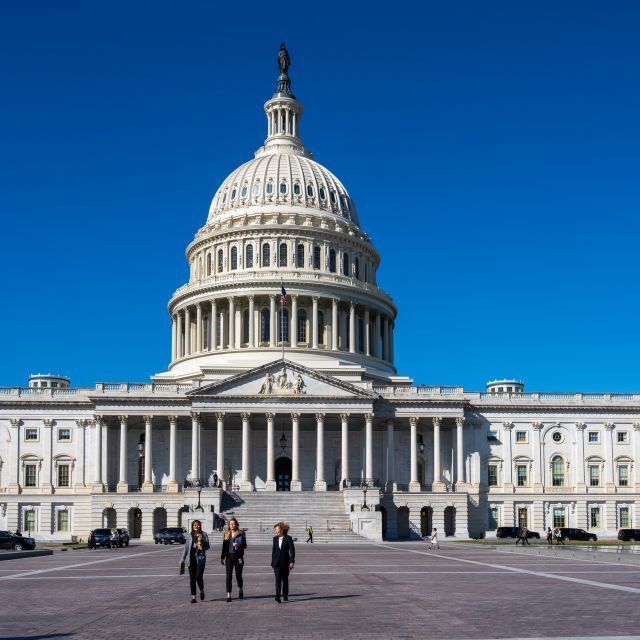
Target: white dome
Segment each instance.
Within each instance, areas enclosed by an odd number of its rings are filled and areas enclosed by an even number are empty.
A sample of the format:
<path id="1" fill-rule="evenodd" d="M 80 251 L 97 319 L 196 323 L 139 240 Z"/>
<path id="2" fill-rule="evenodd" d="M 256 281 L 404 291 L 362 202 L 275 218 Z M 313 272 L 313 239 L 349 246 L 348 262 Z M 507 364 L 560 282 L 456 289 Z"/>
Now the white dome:
<path id="1" fill-rule="evenodd" d="M 358 225 L 355 207 L 348 193 L 340 181 L 327 169 L 305 155 L 285 149 L 262 154 L 242 165 L 228 176 L 217 191 L 212 201 L 207 222 L 212 223 L 217 218 L 228 212 L 237 213 L 250 207 L 261 207 L 271 205 L 301 207 L 315 210 L 320 213 L 328 213 L 340 216 L 354 225 Z"/>

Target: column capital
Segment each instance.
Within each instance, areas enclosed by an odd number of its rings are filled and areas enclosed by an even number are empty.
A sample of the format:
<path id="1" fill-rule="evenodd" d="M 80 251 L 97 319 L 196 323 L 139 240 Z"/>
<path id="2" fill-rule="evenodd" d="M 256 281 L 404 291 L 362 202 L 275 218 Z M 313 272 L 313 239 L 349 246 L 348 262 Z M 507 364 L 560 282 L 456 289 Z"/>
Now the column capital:
<path id="1" fill-rule="evenodd" d="M 387 421 L 387 427 L 389 427 L 393 428 L 394 426 L 394 419 L 392 418 L 388 418 Z"/>
<path id="2" fill-rule="evenodd" d="M 273 413 L 265 413 L 265 416 L 268 421 L 273 421 L 275 417 L 275 414 Z"/>
<path id="3" fill-rule="evenodd" d="M 275 294 L 271 293 L 273 294 L 269 294 L 269 297 L 270 301 L 274 301 L 275 303 L 275 296 L 276 298 Z"/>
<path id="4" fill-rule="evenodd" d="M 603 426 L 606 431 L 610 431 L 614 429 L 615 428 L 615 424 L 611 422 L 605 422 L 603 425 Z"/>
<path id="5" fill-rule="evenodd" d="M 197 309 L 201 309 L 202 308 L 201 306 L 201 302 L 197 302 L 195 306 L 196 306 Z"/>
<path id="6" fill-rule="evenodd" d="M 417 426 L 419 419 L 419 418 L 415 416 L 410 416 L 409 419 L 410 425 L 413 427 L 417 427 Z"/>
<path id="7" fill-rule="evenodd" d="M 231 295 L 227 297 L 229 302 L 233 302 L 235 298 L 235 296 Z"/>
<path id="8" fill-rule="evenodd" d="M 11 418 L 10 421 L 11 426 L 15 428 L 19 427 L 21 423 L 21 419 L 19 418 Z"/>
<path id="9" fill-rule="evenodd" d="M 53 425 L 55 421 L 53 419 L 49 418 L 46 418 L 42 420 L 43 425 L 46 427 L 51 428 Z"/>
<path id="10" fill-rule="evenodd" d="M 225 414 L 224 412 L 218 412 L 214 415 L 216 416 L 216 420 L 219 421 L 224 420 Z"/>
<path id="11" fill-rule="evenodd" d="M 510 431 L 513 429 L 514 425 L 514 423 L 509 421 L 504 421 L 502 427 L 503 425 L 504 430 L 509 431 Z"/>
<path id="12" fill-rule="evenodd" d="M 364 414 L 365 423 L 366 422 L 372 422 L 374 418 L 374 414 L 370 413 L 366 413 L 368 414 Z"/>
<path id="13" fill-rule="evenodd" d="M 540 431 L 543 427 L 544 426 L 542 422 L 539 422 L 537 421 L 532 423 L 532 427 L 534 431 Z"/>
<path id="14" fill-rule="evenodd" d="M 319 299 L 319 296 L 312 296 L 312 301 L 315 303 L 317 303 Z"/>
<path id="15" fill-rule="evenodd" d="M 251 415 L 252 414 L 248 412 L 244 412 L 240 414 L 243 421 L 247 421 L 250 419 Z"/>
<path id="16" fill-rule="evenodd" d="M 201 416 L 200 412 L 191 412 L 190 414 L 193 421 L 195 421 L 199 422 L 201 418 Z"/>
<path id="17" fill-rule="evenodd" d="M 342 422 L 347 422 L 350 416 L 350 414 L 348 413 L 341 413 L 340 416 Z"/>
<path id="18" fill-rule="evenodd" d="M 300 415 L 302 414 L 296 412 L 292 412 L 291 415 L 292 420 L 296 421 L 300 419 Z"/>
<path id="19" fill-rule="evenodd" d="M 437 416 L 433 416 L 435 417 L 432 417 L 433 425 L 434 427 L 438 427 L 439 429 L 442 419 L 442 418 Z"/>
<path id="20" fill-rule="evenodd" d="M 350 308 L 351 310 L 355 310 L 356 303 L 354 302 L 356 301 L 351 300 L 350 303 Z"/>
<path id="21" fill-rule="evenodd" d="M 635 421 L 632 426 L 634 431 L 640 431 L 640 421 Z"/>
<path id="22" fill-rule="evenodd" d="M 104 416 L 96 415 L 94 415 L 93 420 L 94 425 L 97 426 L 104 424 L 105 420 Z"/>
<path id="23" fill-rule="evenodd" d="M 577 421 L 575 424 L 575 426 L 578 431 L 584 431 L 586 428 L 586 423 Z"/>
<path id="24" fill-rule="evenodd" d="M 75 422 L 77 427 L 83 429 L 89 425 L 90 421 L 91 420 L 85 419 L 76 419 Z"/>
<path id="25" fill-rule="evenodd" d="M 117 417 L 121 425 L 124 423 L 125 424 L 126 424 L 128 419 L 128 415 L 121 415 Z"/>
<path id="26" fill-rule="evenodd" d="M 296 293 L 292 293 L 290 296 L 290 297 L 293 301 L 294 299 L 297 300 L 298 298 L 298 294 Z"/>
<path id="27" fill-rule="evenodd" d="M 176 424 L 178 420 L 179 416 L 175 415 L 169 415 L 168 418 L 170 424 Z"/>
<path id="28" fill-rule="evenodd" d="M 463 416 L 459 416 L 455 418 L 457 428 L 458 427 L 464 427 L 465 418 Z"/>
<path id="29" fill-rule="evenodd" d="M 339 299 L 335 297 L 332 297 L 331 300 L 333 305 L 337 305 L 339 303 Z"/>
<path id="30" fill-rule="evenodd" d="M 253 294 L 251 294 L 247 296 L 248 300 L 253 301 L 254 301 L 255 297 L 255 295 Z"/>
<path id="31" fill-rule="evenodd" d="M 323 422 L 325 418 L 326 414 L 324 413 L 320 413 L 320 412 L 315 414 L 316 416 L 316 420 L 319 422 Z"/>
<path id="32" fill-rule="evenodd" d="M 146 415 L 142 417 L 144 418 L 143 419 L 146 427 L 147 424 L 151 425 L 150 424 L 152 423 L 154 416 L 152 415 Z"/>

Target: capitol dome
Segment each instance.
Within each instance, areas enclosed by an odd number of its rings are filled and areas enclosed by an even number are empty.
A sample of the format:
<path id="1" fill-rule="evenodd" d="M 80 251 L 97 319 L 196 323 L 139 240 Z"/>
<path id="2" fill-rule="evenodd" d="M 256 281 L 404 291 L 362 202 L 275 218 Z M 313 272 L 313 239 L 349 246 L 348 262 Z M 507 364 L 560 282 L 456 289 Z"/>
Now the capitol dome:
<path id="1" fill-rule="evenodd" d="M 196 234 L 186 251 L 190 271 L 189 282 L 175 291 L 168 306 L 172 321 L 172 356 L 168 371 L 155 377 L 160 380 L 217 379 L 273 361 L 283 355 L 299 364 L 349 378 L 365 372 L 383 379 L 396 374 L 393 362 L 393 325 L 397 312 L 390 296 L 376 285 L 380 257 L 369 237 L 361 228 L 353 201 L 340 180 L 315 160 L 300 138 L 300 122 L 304 108 L 291 91 L 289 73 L 281 71 L 274 95 L 263 105 L 267 120 L 267 138 L 251 159 L 228 175 L 213 197 L 205 225 Z"/>

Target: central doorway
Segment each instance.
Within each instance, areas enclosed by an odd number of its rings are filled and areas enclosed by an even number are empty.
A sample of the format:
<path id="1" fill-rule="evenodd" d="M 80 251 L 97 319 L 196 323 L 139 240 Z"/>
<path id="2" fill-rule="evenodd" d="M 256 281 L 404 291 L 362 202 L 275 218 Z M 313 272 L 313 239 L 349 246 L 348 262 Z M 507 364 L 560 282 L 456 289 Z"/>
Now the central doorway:
<path id="1" fill-rule="evenodd" d="M 276 460 L 275 465 L 276 487 L 277 491 L 290 491 L 290 487 L 292 470 L 292 462 L 290 458 L 286 457 L 281 457 Z"/>

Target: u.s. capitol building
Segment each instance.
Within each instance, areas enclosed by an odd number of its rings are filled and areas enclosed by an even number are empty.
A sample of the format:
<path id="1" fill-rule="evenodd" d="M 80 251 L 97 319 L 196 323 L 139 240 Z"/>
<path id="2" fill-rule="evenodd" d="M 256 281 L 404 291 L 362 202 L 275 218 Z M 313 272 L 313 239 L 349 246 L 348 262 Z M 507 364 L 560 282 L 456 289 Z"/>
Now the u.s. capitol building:
<path id="1" fill-rule="evenodd" d="M 32 375 L 28 387 L 0 387 L 0 529 L 20 529 L 48 539 L 84 538 L 93 526 L 127 527 L 134 537 L 150 538 L 157 527 L 177 525 L 199 505 L 207 513 L 235 513 L 259 533 L 266 532 L 274 518 L 287 517 L 298 528 L 312 523 L 320 540 L 416 536 L 435 527 L 457 537 L 490 535 L 500 525 L 523 524 L 539 532 L 549 526 L 581 527 L 606 536 L 635 525 L 640 491 L 640 395 L 608 393 L 531 393 L 517 380 L 493 381 L 484 392 L 467 392 L 461 387 L 421 386 L 395 372 L 394 359 L 394 324 L 397 312 L 391 296 L 377 285 L 379 254 L 362 226 L 355 204 L 340 180 L 312 158 L 301 137 L 302 104 L 292 94 L 286 49 L 280 49 L 280 74 L 274 96 L 264 104 L 268 136 L 253 158 L 229 174 L 215 193 L 205 223 L 186 249 L 191 277 L 170 299 L 171 363 L 147 383 L 97 383 L 94 388 L 74 388 L 62 376 Z"/>

